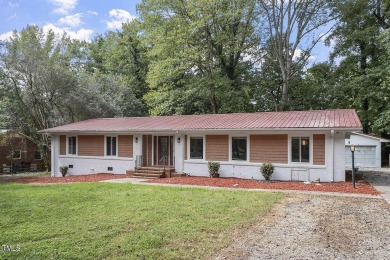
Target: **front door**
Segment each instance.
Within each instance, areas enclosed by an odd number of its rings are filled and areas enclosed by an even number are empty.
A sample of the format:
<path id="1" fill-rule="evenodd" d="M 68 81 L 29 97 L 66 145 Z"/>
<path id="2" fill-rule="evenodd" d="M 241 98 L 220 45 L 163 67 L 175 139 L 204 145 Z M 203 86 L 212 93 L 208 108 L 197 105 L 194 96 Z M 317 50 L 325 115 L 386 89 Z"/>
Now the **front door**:
<path id="1" fill-rule="evenodd" d="M 155 149 L 154 164 L 156 165 L 173 166 L 173 136 L 155 136 L 154 139 L 155 139 L 154 146 L 155 144 L 154 151 Z"/>

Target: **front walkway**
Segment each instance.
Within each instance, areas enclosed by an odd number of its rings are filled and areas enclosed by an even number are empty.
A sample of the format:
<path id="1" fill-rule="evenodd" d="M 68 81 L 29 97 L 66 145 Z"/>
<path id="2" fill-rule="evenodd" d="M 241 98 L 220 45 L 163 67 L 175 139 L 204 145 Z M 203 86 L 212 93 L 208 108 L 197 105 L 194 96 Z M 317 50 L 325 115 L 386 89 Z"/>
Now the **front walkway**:
<path id="1" fill-rule="evenodd" d="M 139 184 L 148 184 L 144 182 L 149 180 L 151 179 L 135 178 L 121 178 L 119 179 L 112 179 L 101 181 L 100 182 L 118 183 L 122 183 Z"/>

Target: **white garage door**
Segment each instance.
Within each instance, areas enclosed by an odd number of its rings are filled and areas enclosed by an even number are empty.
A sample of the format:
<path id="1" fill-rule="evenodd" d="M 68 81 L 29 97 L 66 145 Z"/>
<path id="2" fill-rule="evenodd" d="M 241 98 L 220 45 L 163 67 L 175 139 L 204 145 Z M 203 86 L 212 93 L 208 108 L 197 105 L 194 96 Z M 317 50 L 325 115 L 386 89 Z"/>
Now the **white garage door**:
<path id="1" fill-rule="evenodd" d="M 376 146 L 356 146 L 355 149 L 355 166 L 358 167 L 376 167 Z M 352 164 L 352 154 L 349 146 L 345 146 L 345 152 L 346 166 L 351 168 Z"/>

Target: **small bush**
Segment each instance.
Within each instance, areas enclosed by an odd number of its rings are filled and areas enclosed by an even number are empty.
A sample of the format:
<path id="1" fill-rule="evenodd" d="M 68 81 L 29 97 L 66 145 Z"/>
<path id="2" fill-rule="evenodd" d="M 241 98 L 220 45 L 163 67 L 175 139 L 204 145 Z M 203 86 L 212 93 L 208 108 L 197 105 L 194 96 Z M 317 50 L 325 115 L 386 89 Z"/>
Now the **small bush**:
<path id="1" fill-rule="evenodd" d="M 220 163 L 218 162 L 214 162 L 210 161 L 212 162 L 208 162 L 208 166 L 209 172 L 210 177 L 215 178 L 219 177 L 219 173 L 218 172 L 220 167 Z"/>
<path id="2" fill-rule="evenodd" d="M 65 177 L 67 173 L 68 169 L 68 166 L 61 166 L 60 169 L 60 171 L 63 177 Z"/>
<path id="3" fill-rule="evenodd" d="M 271 163 L 266 163 L 268 162 L 261 164 L 260 170 L 262 174 L 265 179 L 265 180 L 269 181 L 274 171 L 274 165 Z"/>

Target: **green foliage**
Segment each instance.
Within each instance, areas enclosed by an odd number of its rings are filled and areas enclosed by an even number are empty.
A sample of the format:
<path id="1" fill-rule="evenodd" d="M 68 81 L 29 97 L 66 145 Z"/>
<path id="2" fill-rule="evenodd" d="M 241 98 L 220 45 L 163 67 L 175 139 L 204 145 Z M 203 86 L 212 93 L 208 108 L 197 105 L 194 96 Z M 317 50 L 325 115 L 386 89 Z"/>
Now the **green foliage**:
<path id="1" fill-rule="evenodd" d="M 328 43 L 334 42 L 334 51 L 332 52 L 331 59 L 337 58 L 341 60 L 335 71 L 334 77 L 336 77 L 336 86 L 339 98 L 336 102 L 341 107 L 351 107 L 356 109 L 363 126 L 363 132 L 368 133 L 375 131 L 374 125 L 379 116 L 389 108 L 388 103 L 390 87 L 387 80 L 388 56 L 383 47 L 384 45 L 381 40 L 384 30 L 375 15 L 373 15 L 373 10 L 379 11 L 383 4 L 381 1 L 357 1 L 346 0 L 333 3 L 335 4 L 334 10 L 338 13 L 340 21 L 335 29 L 328 39 Z"/>
<path id="2" fill-rule="evenodd" d="M 47 136 L 38 134 L 37 131 L 59 125 L 92 118 L 103 117 L 128 116 L 145 116 L 145 107 L 141 100 L 137 98 L 137 93 L 128 85 L 137 85 L 133 81 L 123 80 L 131 74 L 118 67 L 115 73 L 107 73 L 114 67 L 110 62 L 125 66 L 124 58 L 113 54 L 114 49 L 109 49 L 109 59 L 103 64 L 107 69 L 103 71 L 99 70 L 95 62 L 93 66 L 88 62 L 86 67 L 85 63 L 90 60 L 89 55 L 96 58 L 93 51 L 88 51 L 90 45 L 92 50 L 95 45 L 70 39 L 67 35 L 56 35 L 51 31 L 46 33 L 36 26 L 28 26 L 20 32 L 15 32 L 10 41 L 3 42 L 0 54 L 0 110 L 1 128 L 11 129 L 29 138 L 37 144 L 47 165 L 49 164 L 50 148 Z M 123 38 L 114 38 L 119 46 L 123 46 Z M 129 24 L 122 33 L 128 32 Z M 138 71 L 141 76 L 146 72 Z M 143 90 L 138 95 L 143 96 Z"/>
<path id="3" fill-rule="evenodd" d="M 264 163 L 260 166 L 260 170 L 262 174 L 265 179 L 265 180 L 269 181 L 274 171 L 274 165 L 271 163 L 266 162 Z"/>
<path id="4" fill-rule="evenodd" d="M 293 87 L 290 93 L 290 99 L 288 107 L 291 110 L 321 110 L 341 107 L 339 102 L 340 98 L 337 92 L 335 74 L 335 67 L 329 63 L 325 62 L 321 63 L 315 64 L 307 70 L 305 74 L 301 73 L 293 82 Z"/>
<path id="5" fill-rule="evenodd" d="M 60 167 L 60 171 L 63 177 L 65 177 L 67 173 L 69 168 L 67 168 L 69 167 L 65 165 Z"/>
<path id="6" fill-rule="evenodd" d="M 97 71 L 105 75 L 115 76 L 120 86 L 118 92 L 120 96 L 119 103 L 119 109 L 123 116 L 142 116 L 146 114 L 146 110 L 147 104 L 142 103 L 142 99 L 148 90 L 148 86 L 146 82 L 146 75 L 148 71 L 148 61 L 146 56 L 148 49 L 141 41 L 141 30 L 139 21 L 133 20 L 132 22 L 124 24 L 121 31 L 113 32 L 108 32 L 103 36 L 96 37 L 89 46 L 91 59 L 87 64 L 87 71 L 92 73 Z"/>
<path id="7" fill-rule="evenodd" d="M 327 24 L 334 19 L 334 15 L 330 8 L 329 1 L 318 0 L 302 1 L 276 1 L 260 0 L 258 2 L 262 11 L 260 17 L 261 22 L 265 24 L 260 33 L 266 39 L 264 48 L 266 51 L 265 57 L 274 62 L 273 66 L 277 66 L 280 71 L 279 80 L 277 85 L 272 87 L 272 89 L 277 89 L 277 98 L 272 99 L 275 104 L 277 111 L 287 110 L 289 101 L 289 91 L 294 87 L 293 82 L 298 73 L 302 72 L 302 68 L 306 65 L 312 50 L 321 38 L 319 31 L 324 30 Z"/>
<path id="8" fill-rule="evenodd" d="M 49 163 L 50 150 L 48 137 L 37 134 L 38 130 L 85 119 L 102 117 L 190 114 L 223 113 L 258 111 L 346 108 L 355 108 L 363 124 L 364 132 L 389 137 L 390 112 L 390 60 L 389 3 L 383 0 L 297 1 L 292 4 L 287 1 L 278 2 L 247 0 L 196 0 L 192 1 L 170 0 L 145 0 L 138 6 L 140 18 L 124 24 L 121 30 L 108 32 L 98 36 L 89 43 L 72 40 L 66 35 L 55 35 L 52 31 L 46 34 L 38 26 L 28 26 L 20 32 L 15 32 L 10 41 L 0 41 L 0 128 L 11 129 L 28 137 L 39 146 L 44 159 Z M 326 39 L 327 44 L 332 46 L 333 50 L 328 61 L 318 64 L 311 64 L 307 62 L 322 30 L 317 29 L 335 16 L 334 27 Z M 253 106 L 248 102 L 254 98 L 258 103 Z M 330 14 L 329 4 L 333 9 Z"/>
<path id="9" fill-rule="evenodd" d="M 150 113 L 154 115 L 168 115 L 172 114 L 234 112 L 244 111 L 248 109 L 250 85 L 245 79 L 251 68 L 250 62 L 244 61 L 244 56 L 252 54 L 260 40 L 253 34 L 256 18 L 256 2 L 251 0 L 239 1 L 214 1 L 203 0 L 182 2 L 178 0 L 170 1 L 147 1 L 142 2 L 139 6 L 140 15 L 143 20 L 144 38 L 151 47 L 149 53 L 150 61 L 147 82 L 151 89 L 144 98 L 145 102 L 151 105 Z"/>
<path id="10" fill-rule="evenodd" d="M 72 42 L 67 36 L 58 37 L 51 31 L 46 34 L 36 26 L 28 26 L 19 33 L 15 31 L 10 41 L 4 42 L 0 52 L 0 73 L 2 80 L 0 95 L 2 117 L 6 119 L 4 123 L 5 127 L 20 133 L 34 141 L 41 148 L 41 153 L 45 162 L 49 164 L 49 150 L 42 147 L 48 147 L 49 142 L 46 136 L 38 135 L 36 131 L 54 126 L 64 122 L 71 122 L 69 113 L 75 103 L 69 102 L 69 98 L 76 93 L 77 79 L 73 70 L 77 60 L 72 59 L 70 53 Z"/>
<path id="11" fill-rule="evenodd" d="M 218 162 L 209 161 L 208 164 L 208 166 L 209 174 L 211 178 L 215 178 L 219 177 L 219 173 L 220 163 Z"/>
<path id="12" fill-rule="evenodd" d="M 234 228 L 246 226 L 256 221 L 270 210 L 282 197 L 282 193 L 273 193 L 242 191 L 229 191 L 194 188 L 159 187 L 142 185 L 98 183 L 44 185 L 4 184 L 0 185 L 0 196 L 1 200 L 0 215 L 1 236 L 4 244 L 19 245 L 21 250 L 12 252 L 0 251 L 1 259 L 114 259 L 209 259 L 219 250 L 231 243 Z"/>

